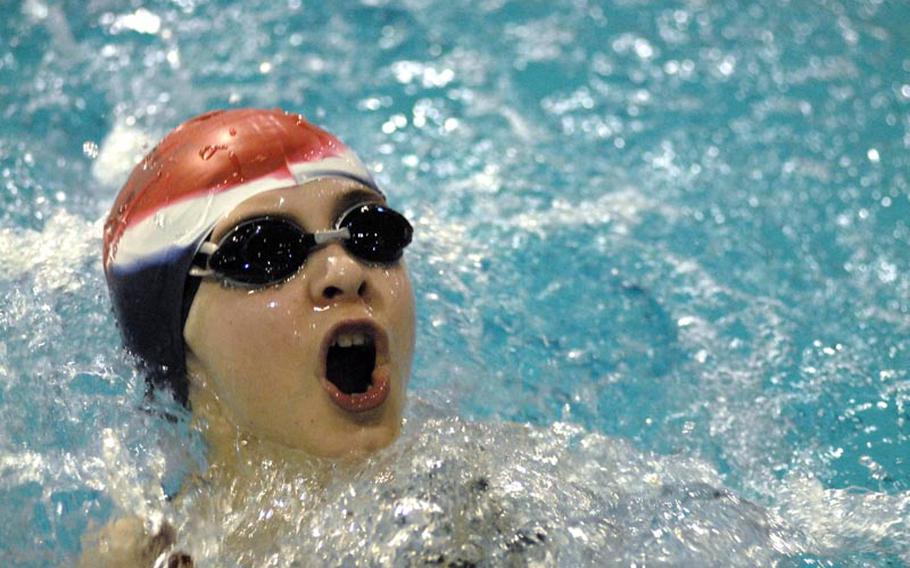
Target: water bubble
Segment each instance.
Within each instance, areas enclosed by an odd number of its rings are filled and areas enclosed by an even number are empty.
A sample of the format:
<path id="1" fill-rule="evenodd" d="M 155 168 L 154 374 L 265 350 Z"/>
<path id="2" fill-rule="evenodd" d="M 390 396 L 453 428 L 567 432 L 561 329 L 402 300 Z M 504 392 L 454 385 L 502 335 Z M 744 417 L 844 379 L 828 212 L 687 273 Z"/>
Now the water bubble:
<path id="1" fill-rule="evenodd" d="M 117 16 L 114 20 L 110 30 L 112 34 L 116 34 L 126 30 L 131 30 L 139 33 L 148 34 L 157 34 L 161 27 L 161 18 L 155 14 L 144 8 L 139 8 L 134 13 Z"/>
<path id="2" fill-rule="evenodd" d="M 651 59 L 654 55 L 654 49 L 651 45 L 647 40 L 642 38 L 639 38 L 634 41 L 633 48 L 637 56 L 643 59 Z"/>
<path id="3" fill-rule="evenodd" d="M 718 65 L 718 69 L 720 73 L 724 76 L 728 76 L 732 75 L 735 69 L 736 65 L 736 58 L 731 55 L 726 55 Z"/>
<path id="4" fill-rule="evenodd" d="M 383 133 L 390 134 L 394 132 L 398 129 L 404 128 L 407 124 L 407 117 L 403 114 L 399 114 L 392 115 L 382 126 Z"/>
<path id="5" fill-rule="evenodd" d="M 358 108 L 373 111 L 377 110 L 383 106 L 383 100 L 377 97 L 370 97 L 365 99 L 364 99 L 358 103 Z"/>
<path id="6" fill-rule="evenodd" d="M 690 326 L 696 323 L 698 318 L 689 315 L 678 318 L 677 323 L 678 327 L 685 327 Z"/>
<path id="7" fill-rule="evenodd" d="M 168 63 L 172 69 L 176 69 L 180 67 L 181 60 L 179 50 L 176 48 L 167 51 L 165 58 Z"/>

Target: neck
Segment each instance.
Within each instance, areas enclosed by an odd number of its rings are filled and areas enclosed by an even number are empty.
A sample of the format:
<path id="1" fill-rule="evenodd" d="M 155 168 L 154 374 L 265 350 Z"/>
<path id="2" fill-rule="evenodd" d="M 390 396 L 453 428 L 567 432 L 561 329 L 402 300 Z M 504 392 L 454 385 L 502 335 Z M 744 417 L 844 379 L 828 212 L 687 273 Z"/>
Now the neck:
<path id="1" fill-rule="evenodd" d="M 208 469 L 204 476 L 210 480 L 226 482 L 237 488 L 252 487 L 246 481 L 259 478 L 265 469 L 280 470 L 282 476 L 303 477 L 318 487 L 324 487 L 335 474 L 345 470 L 359 460 L 353 457 L 345 460 L 331 460 L 314 457 L 301 451 L 259 438 L 238 427 L 225 411 L 218 398 L 204 382 L 193 377 L 190 389 L 190 402 L 193 414 L 193 427 L 202 432 L 208 448 Z"/>

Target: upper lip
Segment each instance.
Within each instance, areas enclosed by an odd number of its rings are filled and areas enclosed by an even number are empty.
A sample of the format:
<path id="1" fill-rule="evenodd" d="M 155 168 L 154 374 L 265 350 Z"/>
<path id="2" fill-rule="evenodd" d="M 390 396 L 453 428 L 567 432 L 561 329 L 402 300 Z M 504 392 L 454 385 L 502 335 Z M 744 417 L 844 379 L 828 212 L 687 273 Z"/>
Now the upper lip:
<path id="1" fill-rule="evenodd" d="M 320 350 L 321 377 L 327 376 L 326 363 L 329 349 L 336 337 L 342 333 L 353 333 L 358 332 L 370 335 L 376 348 L 376 359 L 375 368 L 388 363 L 388 336 L 385 330 L 371 318 L 341 320 L 335 323 L 324 336 Z"/>

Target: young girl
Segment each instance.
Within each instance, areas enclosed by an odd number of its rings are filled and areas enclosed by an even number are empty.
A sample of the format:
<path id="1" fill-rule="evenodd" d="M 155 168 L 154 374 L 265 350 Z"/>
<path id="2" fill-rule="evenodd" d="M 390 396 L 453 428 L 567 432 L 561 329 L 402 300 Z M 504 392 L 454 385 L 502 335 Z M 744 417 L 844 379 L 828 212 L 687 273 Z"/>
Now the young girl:
<path id="1" fill-rule="evenodd" d="M 391 443 L 399 433 L 414 345 L 414 301 L 402 253 L 411 240 L 412 227 L 403 216 L 386 206 L 385 198 L 362 163 L 341 141 L 297 115 L 277 110 L 239 109 L 206 113 L 177 127 L 137 165 L 115 202 L 104 229 L 104 267 L 115 313 L 127 347 L 136 357 L 152 389 L 165 389 L 190 409 L 209 446 L 209 475 L 227 483 L 241 474 L 244 453 L 266 451 L 333 458 L 366 454 Z M 141 521 L 126 519 L 107 526 L 87 556 L 108 563 L 152 563 L 175 538 L 166 528 L 153 536 Z M 170 562 L 190 562 L 188 557 L 177 555 Z"/>
<path id="2" fill-rule="evenodd" d="M 592 565 L 641 563 L 651 559 L 675 565 L 713 565 L 721 558 L 735 565 L 773 565 L 776 554 L 795 554 L 788 528 L 759 507 L 722 488 L 721 477 L 705 464 L 638 452 L 626 444 L 564 423 L 542 429 L 514 424 L 479 424 L 450 419 L 425 422 L 402 443 L 367 460 L 319 459 L 367 455 L 398 437 L 414 344 L 414 303 L 402 255 L 411 238 L 411 225 L 390 208 L 363 165 L 338 140 L 297 116 L 279 111 L 237 110 L 206 114 L 177 128 L 137 166 L 115 203 L 105 230 L 104 265 L 117 317 L 127 345 L 140 362 L 152 388 L 165 389 L 189 408 L 209 447 L 208 467 L 167 504 L 160 502 L 115 521 L 86 542 L 83 566 L 185 566 L 208 561 L 214 565 L 355 565 L 436 565 Z M 163 519 L 168 510 L 176 530 Z"/>

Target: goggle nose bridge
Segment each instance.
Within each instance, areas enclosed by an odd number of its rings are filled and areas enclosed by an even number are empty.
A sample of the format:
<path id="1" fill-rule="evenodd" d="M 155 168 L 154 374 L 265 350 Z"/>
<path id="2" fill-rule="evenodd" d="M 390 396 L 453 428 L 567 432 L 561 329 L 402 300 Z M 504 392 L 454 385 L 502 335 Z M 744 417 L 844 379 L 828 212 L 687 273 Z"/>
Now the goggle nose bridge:
<path id="1" fill-rule="evenodd" d="M 336 240 L 346 240 L 351 238 L 349 227 L 343 227 L 338 229 L 317 232 L 313 234 L 316 244 L 322 244 Z"/>

